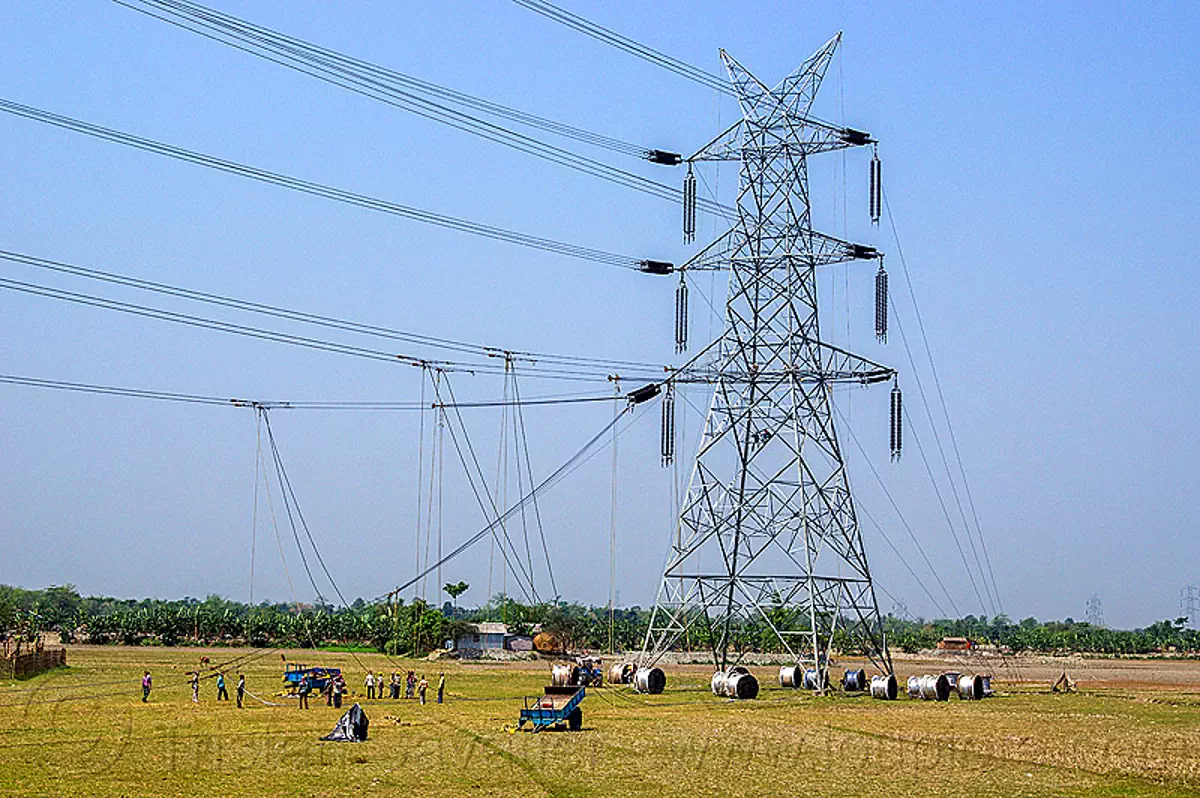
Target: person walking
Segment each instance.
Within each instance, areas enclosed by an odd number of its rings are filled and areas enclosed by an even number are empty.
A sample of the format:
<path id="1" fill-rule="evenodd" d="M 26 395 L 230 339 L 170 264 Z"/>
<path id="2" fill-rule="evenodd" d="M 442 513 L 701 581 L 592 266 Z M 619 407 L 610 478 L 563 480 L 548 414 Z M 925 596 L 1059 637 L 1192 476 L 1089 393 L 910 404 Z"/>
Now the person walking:
<path id="1" fill-rule="evenodd" d="M 426 704 L 426 693 L 428 686 L 428 682 L 422 674 L 418 687 L 419 698 L 421 706 Z"/>
<path id="2" fill-rule="evenodd" d="M 437 691 L 437 703 L 442 704 L 444 700 L 444 693 L 446 680 L 444 672 L 439 673 L 439 679 Z"/>
<path id="3" fill-rule="evenodd" d="M 375 682 L 374 675 L 368 671 L 364 681 L 364 685 L 366 689 L 368 699 L 374 699 L 375 695 Z"/>
<path id="4" fill-rule="evenodd" d="M 244 695 L 246 690 L 245 683 L 245 678 L 243 674 L 239 673 L 238 676 L 238 681 L 236 687 L 236 698 L 237 706 L 239 709 L 243 708 Z"/>
<path id="5" fill-rule="evenodd" d="M 298 690 L 299 700 L 299 708 L 304 709 L 309 709 L 309 695 L 311 688 L 307 674 L 300 681 Z"/>
<path id="6" fill-rule="evenodd" d="M 228 701 L 229 697 L 226 686 L 224 672 L 219 672 L 216 680 L 217 688 L 217 700 L 219 701 L 223 700 Z"/>
<path id="7" fill-rule="evenodd" d="M 142 702 L 147 703 L 152 687 L 152 680 L 150 672 L 146 669 L 142 681 L 142 687 L 143 693 Z"/>
<path id="8" fill-rule="evenodd" d="M 199 703 L 199 672 L 194 670 L 191 674 L 192 702 Z"/>

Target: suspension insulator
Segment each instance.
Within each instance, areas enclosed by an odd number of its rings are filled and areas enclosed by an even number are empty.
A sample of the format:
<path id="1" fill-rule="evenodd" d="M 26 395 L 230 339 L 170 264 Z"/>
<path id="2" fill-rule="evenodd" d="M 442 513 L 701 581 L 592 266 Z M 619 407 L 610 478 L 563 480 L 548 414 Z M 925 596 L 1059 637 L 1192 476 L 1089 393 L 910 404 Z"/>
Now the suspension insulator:
<path id="1" fill-rule="evenodd" d="M 663 400 L 662 407 L 661 454 L 663 467 L 669 465 L 673 462 L 675 453 L 675 409 L 674 384 L 668 382 Z"/>
<path id="2" fill-rule="evenodd" d="M 882 202 L 881 171 L 881 163 L 876 151 L 873 157 L 870 166 L 870 214 L 872 223 L 878 224 L 881 218 Z"/>
<path id="3" fill-rule="evenodd" d="M 684 243 L 694 243 L 696 228 L 696 180 L 690 163 L 684 182 L 683 191 L 683 223 Z"/>
<path id="4" fill-rule="evenodd" d="M 875 332 L 879 343 L 887 343 L 888 315 L 888 276 L 883 265 L 883 260 L 881 256 L 879 268 L 875 278 Z"/>
<path id="5" fill-rule="evenodd" d="M 688 294 L 689 290 L 683 274 L 681 272 L 680 281 L 676 291 L 675 343 L 677 353 L 682 353 L 687 349 L 688 341 Z"/>
<path id="6" fill-rule="evenodd" d="M 902 424 L 903 413 L 902 408 L 902 395 L 898 385 L 894 385 L 891 394 L 890 433 L 891 458 L 894 462 L 900 458 L 903 443 Z"/>

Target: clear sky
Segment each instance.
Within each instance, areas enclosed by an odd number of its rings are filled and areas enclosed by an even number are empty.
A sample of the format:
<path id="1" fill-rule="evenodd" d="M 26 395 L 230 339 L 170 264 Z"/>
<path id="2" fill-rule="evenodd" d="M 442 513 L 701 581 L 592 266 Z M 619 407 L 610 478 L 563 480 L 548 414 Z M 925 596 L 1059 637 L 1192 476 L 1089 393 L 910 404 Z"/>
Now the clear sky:
<path id="1" fill-rule="evenodd" d="M 1087 597 L 1099 593 L 1111 625 L 1140 626 L 1178 613 L 1179 587 L 1200 582 L 1195 502 L 1200 452 L 1200 279 L 1195 268 L 1200 9 L 1196 4 L 936 4 L 645 2 L 563 1 L 573 11 L 715 73 L 721 46 L 771 85 L 839 30 L 846 33 L 815 110 L 878 136 L 891 205 L 1005 609 L 1013 617 L 1082 618 Z M 672 346 L 673 281 L 491 242 L 265 186 L 4 115 L 0 115 L 0 249 L 401 329 L 512 348 L 677 363 Z M 696 249 L 681 244 L 678 207 L 544 162 L 299 75 L 101 0 L 0 5 L 1 97 L 110 127 L 413 206 L 616 252 L 681 261 Z M 32 587 L 72 581 L 84 592 L 124 596 L 249 595 L 256 420 L 250 411 L 0 386 L 0 394 L 0 581 Z M 418 3 L 212 0 L 221 10 L 416 76 L 631 142 L 691 153 L 737 116 L 735 102 L 501 0 Z M 0 293 L 0 373 L 172 391 L 273 399 L 418 400 L 417 370 L 255 341 L 4 291 Z M 415 413 L 278 412 L 271 418 L 298 497 L 332 573 L 348 596 L 377 596 L 413 574 L 419 418 Z M 657 409 L 620 434 L 617 474 L 617 584 L 622 604 L 651 604 L 671 533 L 672 470 L 659 467 Z M 981 611 L 911 435 L 901 463 L 886 463 L 887 388 L 840 395 L 839 403 L 961 612 Z M 612 456 L 604 451 L 546 497 L 542 507 L 556 578 L 565 598 L 601 603 L 607 598 Z M 813 160 L 814 220 L 823 230 L 886 250 L 896 304 L 936 418 L 941 415 L 890 227 L 868 224 L 866 151 Z M 902 342 L 877 345 L 871 327 L 872 265 L 850 264 L 822 273 L 823 326 L 831 341 L 897 367 L 944 496 L 950 497 Z M 547 474 L 612 417 L 610 405 L 526 410 L 534 474 Z M 858 498 L 932 590 L 934 582 L 853 442 L 844 441 Z M 0 262 L 0 276 L 250 323 L 258 320 Z M 865 538 L 879 584 L 919 616 L 937 611 L 870 523 Z M 477 531 L 482 520 L 451 451 L 446 452 L 444 547 Z M 291 598 L 268 514 L 258 517 L 255 597 Z M 489 548 L 485 542 L 444 569 L 444 579 L 470 582 L 462 602 L 476 605 L 487 595 Z M 495 479 L 499 411 L 464 411 L 486 473 Z M 693 346 L 718 332 L 702 293 L 722 295 L 722 282 L 700 276 L 692 292 Z M 683 174 L 574 144 L 582 153 L 675 185 Z M 454 376 L 460 398 L 499 397 L 498 377 Z M 612 390 L 529 379 L 524 395 Z M 312 599 L 293 545 L 286 552 L 297 595 Z M 699 415 L 681 419 L 683 461 L 694 451 Z M 724 201 L 731 201 L 735 172 L 705 174 Z M 720 221 L 701 216 L 698 245 L 721 232 Z"/>

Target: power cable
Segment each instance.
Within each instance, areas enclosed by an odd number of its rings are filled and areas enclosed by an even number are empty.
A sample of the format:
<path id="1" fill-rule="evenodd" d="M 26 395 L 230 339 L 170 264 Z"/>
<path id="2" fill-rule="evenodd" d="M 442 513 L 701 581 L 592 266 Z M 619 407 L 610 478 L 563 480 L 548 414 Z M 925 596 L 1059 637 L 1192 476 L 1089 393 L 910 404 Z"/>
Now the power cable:
<path id="1" fill-rule="evenodd" d="M 492 360 L 502 356 L 530 361 L 536 366 L 543 364 L 590 367 L 599 366 L 607 371 L 626 369 L 654 371 L 665 367 L 645 362 L 507 350 L 497 347 L 471 343 L 285 308 L 138 278 L 110 271 L 105 271 L 0 249 L 0 259 L 36 268 L 133 288 L 150 292 L 337 330 L 474 355 Z"/>
<path id="2" fill-rule="evenodd" d="M 640 271 L 639 259 L 535 236 L 420 209 L 218 158 L 149 139 L 135 136 L 0 98 L 0 110 L 17 116 L 137 149 L 343 203 L 483 237 L 575 258 Z"/>
<path id="3" fill-rule="evenodd" d="M 935 387 L 947 426 L 948 433 L 956 459 L 967 500 L 984 555 L 996 602 L 999 606 L 1000 612 L 1004 612 L 1002 601 L 995 578 L 982 529 L 970 489 L 957 440 L 927 336 L 916 298 L 907 264 L 899 239 L 895 221 L 886 192 L 881 190 L 881 194 L 895 242 L 919 329 L 923 339 L 929 364 Z"/>
<path id="4" fill-rule="evenodd" d="M 341 71 L 322 68 L 322 59 L 296 62 L 287 58 L 287 48 L 264 52 L 203 33 L 120 0 L 113 0 L 122 5 L 206 36 L 253 55 L 426 118 L 586 174 L 675 203 L 682 202 L 680 192 L 674 187 L 563 149 L 406 91 L 379 85 L 377 80 L 357 74 L 346 75 Z M 721 213 L 721 208 L 705 200 L 697 202 L 697 207 L 709 213 Z"/>
<path id="5" fill-rule="evenodd" d="M 425 95 L 588 144 L 639 158 L 649 158 L 652 149 L 525 112 L 405 74 L 302 40 L 195 3 L 158 0 L 132 0 L 120 4 L 142 13 L 147 13 L 141 6 L 152 8 L 172 18 L 147 14 L 202 35 L 207 35 L 189 24 L 240 41 L 249 46 L 277 53 L 282 57 L 321 67 L 328 72 L 367 79 L 379 87 L 398 88 Z M 215 36 L 207 36 L 217 41 L 236 46 Z"/>
<path id="6" fill-rule="evenodd" d="M 273 410 L 372 411 L 420 411 L 444 407 L 475 408 L 537 406 L 607 402 L 615 401 L 613 395 L 546 397 L 507 401 L 467 402 L 450 405 L 405 402 L 371 401 L 306 401 L 284 400 L 258 401 L 203 395 L 158 391 L 89 383 L 45 379 L 11 374 L 0 374 L 0 384 L 5 384 L 83 393 L 238 408 L 248 407 Z"/>
<path id="7" fill-rule="evenodd" d="M 882 489 L 891 506 L 938 585 L 946 597 L 956 616 L 961 617 L 952 596 L 941 579 L 925 551 L 899 507 L 861 442 L 836 405 L 832 405 L 834 411 L 842 421 L 842 428 L 846 430 L 857 447 L 869 469 Z M 878 523 L 877 528 L 882 528 Z"/>

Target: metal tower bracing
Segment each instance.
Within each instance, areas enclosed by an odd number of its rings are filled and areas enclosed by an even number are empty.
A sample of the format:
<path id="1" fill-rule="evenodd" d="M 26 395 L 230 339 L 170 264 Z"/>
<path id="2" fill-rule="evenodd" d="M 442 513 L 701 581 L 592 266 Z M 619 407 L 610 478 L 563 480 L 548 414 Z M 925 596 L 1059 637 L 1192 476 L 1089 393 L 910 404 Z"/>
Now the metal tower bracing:
<path id="1" fill-rule="evenodd" d="M 639 662 L 652 665 L 667 651 L 703 637 L 710 639 L 714 663 L 722 671 L 734 663 L 743 648 L 773 637 L 798 661 L 824 668 L 835 644 L 863 652 L 885 673 L 893 670 L 833 416 L 832 389 L 838 383 L 878 383 L 895 378 L 894 370 L 820 341 L 816 269 L 832 263 L 881 257 L 876 250 L 812 231 L 807 160 L 813 154 L 875 143 L 867 134 L 817 121 L 809 116 L 811 104 L 840 41 L 840 33 L 777 85 L 769 89 L 723 50 L 721 54 L 744 117 L 687 160 L 689 164 L 709 160 L 737 160 L 740 164 L 737 216 L 732 228 L 688 261 L 682 269 L 730 269 L 725 328 L 708 365 L 694 368 L 716 385 Z"/>

